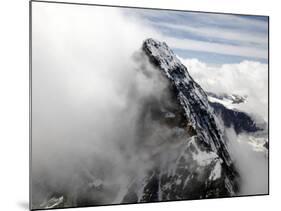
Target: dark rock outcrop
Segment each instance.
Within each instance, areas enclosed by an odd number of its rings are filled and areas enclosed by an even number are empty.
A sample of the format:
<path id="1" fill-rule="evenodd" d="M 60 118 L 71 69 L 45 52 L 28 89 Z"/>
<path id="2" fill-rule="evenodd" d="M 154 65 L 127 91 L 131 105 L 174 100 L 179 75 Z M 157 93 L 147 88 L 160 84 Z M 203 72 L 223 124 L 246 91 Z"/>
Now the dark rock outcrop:
<path id="1" fill-rule="evenodd" d="M 128 189 L 128 192 L 124 198 L 123 202 L 140 202 L 170 200 L 207 198 L 218 197 L 232 196 L 236 194 L 239 188 L 239 176 L 230 157 L 225 141 L 223 138 L 223 132 L 218 123 L 217 118 L 209 101 L 206 93 L 193 79 L 189 74 L 187 69 L 180 61 L 166 43 L 157 41 L 153 39 L 148 39 L 143 42 L 142 50 L 156 69 L 160 71 L 163 77 L 167 79 L 170 88 L 169 91 L 177 105 L 177 112 L 168 110 L 169 113 L 178 113 L 174 118 L 180 117 L 181 120 L 179 125 L 169 125 L 173 129 L 182 129 L 181 137 L 178 142 L 171 146 L 164 159 L 160 156 L 159 160 L 166 160 L 164 162 L 160 162 L 149 171 L 145 177 L 138 178 Z"/>

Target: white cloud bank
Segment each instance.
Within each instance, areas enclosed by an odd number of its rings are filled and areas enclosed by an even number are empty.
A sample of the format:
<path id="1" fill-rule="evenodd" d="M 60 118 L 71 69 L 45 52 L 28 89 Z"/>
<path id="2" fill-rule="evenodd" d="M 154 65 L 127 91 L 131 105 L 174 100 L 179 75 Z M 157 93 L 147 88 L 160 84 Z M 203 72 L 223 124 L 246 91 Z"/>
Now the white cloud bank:
<path id="1" fill-rule="evenodd" d="M 38 205 L 50 197 L 54 190 L 58 195 L 67 192 L 70 206 L 75 206 L 77 198 L 96 200 L 100 203 L 112 203 L 117 192 L 124 185 L 126 189 L 131 178 L 142 175 L 154 160 L 149 159 L 150 149 L 142 149 L 138 144 L 137 130 L 139 113 L 146 97 L 158 98 L 166 84 L 161 85 L 154 74 L 160 71 L 151 70 L 149 63 L 137 58 L 135 52 L 140 49 L 143 41 L 149 37 L 154 37 L 155 32 L 136 22 L 132 22 L 120 14 L 119 10 L 115 8 L 101 7 L 77 6 L 61 4 L 48 4 L 33 2 L 32 43 L 32 184 L 32 203 Z M 107 196 L 83 194 L 86 187 L 94 183 L 98 179 L 104 181 L 109 190 Z M 143 71 L 153 71 L 148 79 Z M 122 203 L 116 199 L 115 203 Z M 148 122 L 149 127 L 154 127 Z"/>
<path id="2" fill-rule="evenodd" d="M 240 187 L 240 194 L 243 195 L 264 194 L 268 193 L 268 189 L 269 185 L 268 180 L 268 153 L 266 150 L 260 151 L 253 150 L 253 146 L 249 143 L 249 135 L 245 134 L 241 134 L 237 135 L 233 129 L 230 128 L 226 130 L 226 134 L 229 140 L 228 146 L 230 153 L 241 176 L 241 181 L 242 185 Z"/>
<path id="3" fill-rule="evenodd" d="M 209 65 L 196 59 L 181 59 L 181 60 L 187 67 L 191 75 L 202 87 L 204 89 L 211 92 L 218 93 L 236 94 L 244 96 L 247 95 L 247 102 L 243 104 L 236 105 L 237 108 L 248 113 L 255 114 L 263 118 L 264 121 L 268 122 L 268 65 L 259 62 L 251 61 L 244 61 L 240 63 L 236 64 L 224 64 L 219 66 L 215 66 Z"/>
<path id="4" fill-rule="evenodd" d="M 255 117 L 257 122 L 262 118 L 262 120 L 268 122 L 268 65 L 257 62 L 249 61 L 244 61 L 238 64 L 226 64 L 218 66 L 212 66 L 195 59 L 181 59 L 181 60 L 187 67 L 191 75 L 202 87 L 205 90 L 217 93 L 238 94 L 243 96 L 247 95 L 247 102 L 242 104 L 234 105 L 234 107 Z M 263 194 L 268 192 L 268 152 L 262 146 L 267 137 L 264 133 L 261 137 L 257 137 L 244 133 L 238 135 L 232 128 L 226 128 L 225 133 L 228 140 L 228 148 L 232 158 L 241 176 L 242 186 L 241 184 L 240 194 L 244 195 Z M 261 151 L 257 151 L 256 146 L 259 150 L 262 149 Z"/>

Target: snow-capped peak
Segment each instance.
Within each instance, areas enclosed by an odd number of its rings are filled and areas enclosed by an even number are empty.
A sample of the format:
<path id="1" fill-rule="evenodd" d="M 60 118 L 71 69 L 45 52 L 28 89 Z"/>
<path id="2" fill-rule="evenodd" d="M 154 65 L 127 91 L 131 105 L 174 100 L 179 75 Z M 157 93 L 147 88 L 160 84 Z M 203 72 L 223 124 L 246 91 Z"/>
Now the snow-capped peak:
<path id="1" fill-rule="evenodd" d="M 236 186 L 232 180 L 235 176 L 233 175 L 238 175 L 236 170 L 234 169 L 233 164 L 223 138 L 223 132 L 221 127 L 212 107 L 209 102 L 207 94 L 194 80 L 189 74 L 187 69 L 168 46 L 165 42 L 160 42 L 150 38 L 144 41 L 142 49 L 148 57 L 151 63 L 162 72 L 169 81 L 171 85 L 173 93 L 178 101 L 179 105 L 183 108 L 186 121 L 186 128 L 191 129 L 191 133 L 194 137 L 195 144 L 201 147 L 201 154 L 207 153 L 209 155 L 213 153 L 217 155 L 222 164 L 225 177 L 229 184 L 225 184 L 229 190 L 229 194 L 232 194 Z M 211 178 L 216 178 L 221 174 L 217 174 L 210 177 Z M 236 96 L 232 96 L 232 100 L 236 100 Z M 217 168 L 221 165 L 218 164 Z"/>

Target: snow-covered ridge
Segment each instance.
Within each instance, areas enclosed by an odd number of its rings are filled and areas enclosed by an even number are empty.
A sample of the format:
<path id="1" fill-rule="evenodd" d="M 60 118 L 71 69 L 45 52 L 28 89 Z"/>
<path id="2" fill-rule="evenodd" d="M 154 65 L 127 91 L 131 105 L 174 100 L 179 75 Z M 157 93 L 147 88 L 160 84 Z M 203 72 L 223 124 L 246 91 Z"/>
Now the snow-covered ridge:
<path id="1" fill-rule="evenodd" d="M 148 57 L 151 62 L 168 79 L 178 102 L 184 110 L 184 114 L 187 128 L 193 128 L 193 142 L 179 158 L 180 159 L 185 159 L 187 163 L 185 168 L 191 168 L 188 160 L 191 158 L 200 166 L 201 161 L 206 157 L 210 158 L 210 161 L 207 166 L 201 167 L 203 172 L 208 172 L 211 168 L 213 173 L 209 175 L 209 180 L 221 178 L 220 181 L 224 184 L 222 189 L 227 189 L 229 195 L 233 195 L 237 190 L 236 177 L 240 177 L 235 169 L 226 146 L 223 137 L 223 132 L 218 122 L 217 116 L 214 112 L 213 107 L 210 105 L 207 93 L 194 80 L 190 75 L 187 69 L 168 46 L 165 42 L 160 42 L 151 38 L 144 41 L 142 49 Z M 196 147 L 194 146 L 198 146 L 197 153 L 192 152 Z M 231 98 L 236 101 L 236 95 Z M 181 168 L 179 165 L 175 168 Z M 175 175 L 173 176 L 176 178 L 179 176 Z M 193 180 L 197 180 L 194 177 Z M 188 178 L 192 175 L 191 173 Z"/>
<path id="2" fill-rule="evenodd" d="M 209 104 L 208 98 L 205 92 L 193 79 L 189 74 L 187 69 L 180 61 L 177 57 L 165 42 L 160 42 L 151 38 L 144 41 L 143 45 L 143 49 L 153 63 L 162 70 L 162 71 L 171 82 L 175 89 L 177 93 L 177 97 L 180 103 L 185 111 L 185 115 L 187 120 L 197 132 L 198 136 L 209 145 L 212 149 L 214 151 L 222 156 L 224 161 L 229 165 L 231 164 L 231 160 L 225 147 L 224 142 L 222 136 L 222 132 L 219 128 L 216 122 L 216 117 L 213 111 L 213 109 Z"/>

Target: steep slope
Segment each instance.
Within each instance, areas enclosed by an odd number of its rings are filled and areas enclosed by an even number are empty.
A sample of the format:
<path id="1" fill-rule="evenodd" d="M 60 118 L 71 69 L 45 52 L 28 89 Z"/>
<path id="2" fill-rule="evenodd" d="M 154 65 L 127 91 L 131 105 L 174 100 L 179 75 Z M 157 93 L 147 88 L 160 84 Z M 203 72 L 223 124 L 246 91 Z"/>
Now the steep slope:
<path id="1" fill-rule="evenodd" d="M 215 102 L 210 102 L 210 104 L 213 108 L 216 114 L 220 116 L 223 121 L 224 125 L 227 127 L 233 127 L 236 133 L 238 134 L 244 132 L 255 132 L 259 131 L 263 129 L 261 125 L 260 126 L 256 124 L 256 123 L 251 116 L 244 112 L 236 110 L 237 109 L 230 109 L 226 107 L 222 104 Z"/>
<path id="2" fill-rule="evenodd" d="M 169 113 L 176 114 L 172 117 L 180 120 L 178 125 L 169 125 L 172 130 L 177 129 L 183 132 L 172 138 L 179 140 L 166 149 L 165 161 L 159 163 L 150 170 L 145 177 L 137 178 L 128 188 L 128 192 L 124 197 L 123 202 L 130 202 L 153 201 L 204 198 L 231 196 L 235 195 L 238 190 L 238 185 L 239 175 L 235 169 L 223 138 L 222 129 L 220 128 L 212 107 L 209 103 L 206 92 L 197 84 L 189 74 L 187 69 L 180 61 L 166 43 L 157 41 L 153 39 L 148 39 L 143 42 L 142 50 L 149 59 L 152 64 L 160 71 L 163 77 L 167 79 L 170 85 L 170 94 L 177 103 L 177 108 L 172 111 L 166 108 Z M 159 153 L 160 160 L 164 157 Z M 159 104 L 161 108 L 164 105 Z M 174 141 L 171 138 L 170 142 Z M 146 112 L 149 112 L 146 108 Z M 163 110 L 163 108 L 158 109 Z"/>
<path id="3" fill-rule="evenodd" d="M 239 104 L 247 104 L 247 96 L 242 96 L 234 94 L 228 94 L 224 93 L 216 94 L 218 93 L 207 92 L 209 103 L 212 107 L 214 109 L 214 113 L 221 119 L 223 124 L 225 128 L 233 128 L 233 129 L 237 135 L 241 134 L 248 137 L 246 142 L 253 146 L 253 151 L 268 151 L 268 123 L 256 114 L 250 114 L 239 109 Z"/>

